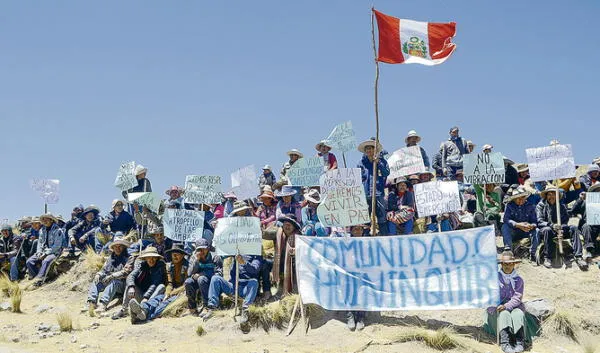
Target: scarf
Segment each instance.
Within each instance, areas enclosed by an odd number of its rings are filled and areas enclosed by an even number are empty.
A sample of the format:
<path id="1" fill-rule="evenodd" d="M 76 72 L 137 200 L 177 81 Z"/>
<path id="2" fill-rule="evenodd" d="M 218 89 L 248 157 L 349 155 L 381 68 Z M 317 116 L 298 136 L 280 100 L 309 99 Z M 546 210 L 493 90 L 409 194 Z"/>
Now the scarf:
<path id="1" fill-rule="evenodd" d="M 517 272 L 513 268 L 513 271 L 509 274 L 504 273 L 504 271 L 500 269 L 500 273 L 502 276 L 504 283 L 510 283 L 513 290 L 516 290 L 516 279 L 518 276 Z"/>

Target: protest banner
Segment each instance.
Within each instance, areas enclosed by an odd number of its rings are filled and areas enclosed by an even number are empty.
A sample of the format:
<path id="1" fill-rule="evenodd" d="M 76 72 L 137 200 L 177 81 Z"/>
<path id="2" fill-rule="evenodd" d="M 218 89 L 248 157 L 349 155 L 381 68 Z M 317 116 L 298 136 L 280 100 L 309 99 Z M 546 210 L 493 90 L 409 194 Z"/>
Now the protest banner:
<path id="1" fill-rule="evenodd" d="M 299 158 L 289 169 L 286 175 L 291 185 L 296 186 L 318 186 L 320 177 L 323 173 L 324 165 L 324 160 L 320 157 L 312 157 L 308 158 Z"/>
<path id="2" fill-rule="evenodd" d="M 485 153 L 484 152 L 477 154 L 467 154 L 463 155 L 463 164 L 464 182 L 470 184 L 476 184 L 480 185 L 489 184 L 502 184 L 505 180 L 505 170 L 503 156 L 501 153 L 497 152 Z"/>
<path id="3" fill-rule="evenodd" d="M 561 145 L 557 144 L 536 148 L 526 149 L 527 158 L 529 167 L 530 177 L 533 182 L 575 177 L 576 171 L 571 145 Z"/>
<path id="4" fill-rule="evenodd" d="M 188 175 L 186 176 L 184 198 L 185 203 L 198 204 L 202 203 L 207 204 L 219 204 L 222 200 L 222 188 L 221 190 L 222 180 L 220 176 L 210 176 Z"/>
<path id="5" fill-rule="evenodd" d="M 320 186 L 322 201 L 316 211 L 322 224 L 329 227 L 334 226 L 341 227 L 368 223 L 370 219 L 366 197 L 361 179 L 361 172 L 360 168 L 338 168 L 327 172 L 320 177 Z"/>
<path id="6" fill-rule="evenodd" d="M 456 212 L 461 209 L 461 204 L 458 189 L 458 185 L 456 181 L 449 181 L 445 182 L 441 181 L 431 181 L 433 182 L 422 183 L 414 185 L 416 206 L 419 217 L 438 215 L 446 213 Z"/>
<path id="7" fill-rule="evenodd" d="M 357 145 L 354 130 L 353 130 L 351 121 L 347 121 L 336 126 L 332 131 L 326 140 L 329 145 L 335 150 L 342 152 L 342 153 L 350 151 L 355 149 Z"/>
<path id="8" fill-rule="evenodd" d="M 176 209 L 166 209 L 162 220 L 165 236 L 170 239 L 179 242 L 193 242 L 202 238 L 203 234 L 205 212 L 192 210 Z"/>
<path id="9" fill-rule="evenodd" d="M 387 180 L 392 180 L 399 177 L 426 172 L 426 170 L 419 146 L 411 146 L 402 148 L 394 152 L 387 160 L 390 169 L 390 173 Z"/>
<path id="10" fill-rule="evenodd" d="M 480 308 L 499 305 L 499 298 L 495 234 L 493 226 L 448 232 L 441 234 L 428 234 L 379 237 L 335 238 L 296 236 L 296 262 L 299 292 L 304 304 L 314 303 L 328 310 L 361 311 L 406 310 L 438 310 Z"/>
<path id="11" fill-rule="evenodd" d="M 245 255 L 261 255 L 262 243 L 262 233 L 260 225 L 260 219 L 257 217 L 228 217 L 218 219 L 214 234 L 213 243 L 216 249 L 218 255 L 224 256 L 240 254 Z"/>
<path id="12" fill-rule="evenodd" d="M 35 178 L 30 180 L 30 185 L 33 190 L 39 193 L 41 198 L 44 199 L 45 204 L 57 204 L 59 200 L 60 196 L 60 191 L 59 189 L 60 181 L 56 179 L 47 179 Z"/>
<path id="13" fill-rule="evenodd" d="M 236 196 L 238 200 L 244 200 L 251 199 L 255 197 L 259 194 L 258 180 L 255 167 L 254 165 L 250 165 L 239 169 L 231 173 L 231 180 L 232 190 Z"/>
<path id="14" fill-rule="evenodd" d="M 586 216 L 587 224 L 592 225 L 600 225 L 600 192 L 587 192 L 586 195 Z"/>
<path id="15" fill-rule="evenodd" d="M 121 164 L 114 183 L 114 186 L 118 188 L 119 190 L 124 191 L 128 190 L 138 185 L 137 179 L 135 175 L 135 169 L 136 165 L 134 161 Z"/>
<path id="16" fill-rule="evenodd" d="M 132 203 L 136 203 L 146 207 L 157 214 L 161 203 L 161 199 L 159 195 L 153 192 L 140 192 L 138 193 L 128 193 L 128 202 Z"/>

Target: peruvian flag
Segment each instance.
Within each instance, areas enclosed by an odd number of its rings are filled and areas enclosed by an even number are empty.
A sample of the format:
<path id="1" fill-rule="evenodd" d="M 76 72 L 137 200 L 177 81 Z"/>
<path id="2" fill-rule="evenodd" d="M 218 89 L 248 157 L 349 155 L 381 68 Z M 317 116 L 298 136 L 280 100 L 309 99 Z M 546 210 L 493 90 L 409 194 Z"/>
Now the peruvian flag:
<path id="1" fill-rule="evenodd" d="M 416 63 L 430 66 L 440 64 L 447 60 L 450 55 L 454 52 L 456 45 L 451 42 L 456 32 L 456 22 L 444 23 L 437 23 L 419 22 L 411 20 L 401 19 L 386 15 L 373 9 L 377 21 L 379 36 L 379 47 L 377 61 L 393 64 L 400 63 Z"/>

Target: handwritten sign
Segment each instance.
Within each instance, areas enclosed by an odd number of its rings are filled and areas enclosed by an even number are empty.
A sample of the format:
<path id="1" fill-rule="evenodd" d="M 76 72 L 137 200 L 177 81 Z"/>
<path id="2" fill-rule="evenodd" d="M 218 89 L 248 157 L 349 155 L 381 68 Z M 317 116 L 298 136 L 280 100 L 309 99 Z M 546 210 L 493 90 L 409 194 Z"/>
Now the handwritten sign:
<path id="1" fill-rule="evenodd" d="M 217 254 L 222 256 L 242 254 L 243 255 L 261 255 L 262 243 L 262 233 L 260 225 L 260 219 L 257 217 L 228 217 L 218 219 L 213 240 Z"/>
<path id="2" fill-rule="evenodd" d="M 30 185 L 33 190 L 39 193 L 41 198 L 44 199 L 46 204 L 57 204 L 59 200 L 60 196 L 59 187 L 60 181 L 56 179 L 41 179 L 35 178 L 30 180 Z"/>
<path id="3" fill-rule="evenodd" d="M 164 233 L 167 238 L 180 242 L 190 242 L 198 240 L 202 238 L 204 227 L 204 221 L 205 213 L 200 211 L 173 209 L 166 209 L 162 221 L 164 229 Z"/>
<path id="4" fill-rule="evenodd" d="M 566 145 L 555 145 L 526 149 L 527 158 L 529 166 L 530 177 L 532 181 L 542 181 L 576 177 L 576 170 L 571 145 Z"/>
<path id="5" fill-rule="evenodd" d="M 186 175 L 184 201 L 187 203 L 198 204 L 202 203 L 207 204 L 219 204 L 222 200 L 222 189 L 221 191 L 222 180 L 220 176 L 210 176 Z"/>
<path id="6" fill-rule="evenodd" d="M 461 204 L 458 189 L 458 185 L 456 181 L 449 181 L 445 182 L 441 181 L 433 181 L 431 182 L 417 184 L 414 186 L 416 206 L 419 216 L 422 217 L 455 212 L 461 210 Z"/>
<path id="7" fill-rule="evenodd" d="M 357 145 L 354 130 L 353 131 L 351 120 L 343 123 L 336 126 L 332 131 L 326 140 L 331 147 L 336 150 L 342 152 L 347 152 L 355 149 Z"/>
<path id="8" fill-rule="evenodd" d="M 587 192 L 586 195 L 586 218 L 587 224 L 592 225 L 600 225 L 600 192 Z"/>
<path id="9" fill-rule="evenodd" d="M 128 190 L 134 187 L 138 184 L 135 174 L 135 169 L 136 165 L 134 161 L 128 162 L 121 164 L 114 183 L 114 186 L 118 188 L 119 190 L 124 191 Z"/>
<path id="10" fill-rule="evenodd" d="M 386 237 L 329 238 L 296 236 L 296 264 L 298 276 L 298 287 L 303 303 L 315 303 L 328 310 L 355 310 L 372 311 L 395 310 L 437 310 L 483 308 L 498 304 L 499 297 L 498 288 L 495 236 L 493 226 L 449 232 L 441 234 L 390 236 Z"/>
<path id="11" fill-rule="evenodd" d="M 157 214 L 161 203 L 161 199 L 159 195 L 153 192 L 141 192 L 137 193 L 128 193 L 128 200 L 131 204 L 134 202 L 138 204 L 146 207 Z"/>
<path id="12" fill-rule="evenodd" d="M 392 180 L 399 177 L 426 172 L 426 170 L 419 146 L 411 146 L 402 148 L 394 152 L 387 160 L 390 170 L 390 175 L 388 176 L 388 180 Z"/>
<path id="13" fill-rule="evenodd" d="M 309 158 L 300 158 L 293 164 L 287 172 L 287 176 L 292 186 L 318 186 L 320 177 L 323 173 L 324 167 L 324 160 L 320 157 L 313 157 Z"/>
<path id="14" fill-rule="evenodd" d="M 370 219 L 366 197 L 361 180 L 361 172 L 360 168 L 341 168 L 328 171 L 320 177 L 320 188 L 323 199 L 317 209 L 317 214 L 321 222 L 326 226 L 335 227 L 348 226 L 368 223 Z"/>
<path id="15" fill-rule="evenodd" d="M 469 154 L 463 155 L 463 165 L 464 179 L 465 183 L 482 185 L 485 184 L 500 184 L 505 182 L 505 172 L 503 156 L 501 153 L 497 152 L 490 153 Z"/>
<path id="16" fill-rule="evenodd" d="M 239 169 L 231 173 L 231 180 L 232 190 L 238 199 L 239 200 L 244 200 L 251 199 L 255 197 L 259 194 L 259 188 L 258 186 L 256 170 L 254 165 L 250 165 Z"/>

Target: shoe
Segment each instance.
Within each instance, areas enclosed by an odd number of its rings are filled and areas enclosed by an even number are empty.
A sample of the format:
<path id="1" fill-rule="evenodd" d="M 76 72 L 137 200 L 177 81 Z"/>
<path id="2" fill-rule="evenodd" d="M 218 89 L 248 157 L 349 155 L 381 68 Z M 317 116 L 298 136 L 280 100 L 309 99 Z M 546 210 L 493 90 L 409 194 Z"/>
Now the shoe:
<path id="1" fill-rule="evenodd" d="M 272 295 L 270 291 L 265 291 L 263 294 L 262 299 L 265 301 L 267 301 L 271 299 Z"/>
<path id="2" fill-rule="evenodd" d="M 592 258 L 592 250 L 594 249 L 588 249 L 586 252 L 586 253 L 583 258 L 586 261 L 590 261 Z"/>
<path id="3" fill-rule="evenodd" d="M 357 323 L 356 324 L 356 330 L 359 331 L 363 330 L 365 326 L 364 321 L 363 319 L 359 319 Z"/>
<path id="4" fill-rule="evenodd" d="M 589 270 L 588 269 L 588 263 L 580 257 L 577 257 L 575 261 L 576 261 L 576 263 L 580 269 L 580 270 L 585 271 Z"/>
<path id="5" fill-rule="evenodd" d="M 543 266 L 549 269 L 552 268 L 552 263 L 550 259 L 546 258 L 544 261 Z"/>
<path id="6" fill-rule="evenodd" d="M 96 310 L 97 314 L 99 312 L 106 312 L 108 309 L 108 305 L 106 303 L 102 303 L 102 301 Z"/>
<path id="7" fill-rule="evenodd" d="M 509 329 L 503 329 L 499 334 L 499 341 L 500 347 L 504 353 L 515 353 L 514 349 L 510 343 L 510 334 L 508 330 Z"/>
<path id="8" fill-rule="evenodd" d="M 111 316 L 111 319 L 116 320 L 124 317 L 127 316 L 127 313 L 125 309 L 123 308 L 121 308 Z"/>
<path id="9" fill-rule="evenodd" d="M 138 300 L 132 299 L 129 303 L 129 308 L 130 314 L 132 318 L 132 323 L 134 317 L 139 321 L 145 321 L 146 319 L 146 313 L 145 311 L 137 301 Z"/>
<path id="10" fill-rule="evenodd" d="M 43 280 L 41 279 L 39 279 L 37 280 L 33 283 L 34 288 L 35 287 L 41 287 L 43 283 Z"/>
<path id="11" fill-rule="evenodd" d="M 206 321 L 211 318 L 213 314 L 213 310 L 211 308 L 207 308 L 207 310 L 203 312 L 200 316 L 204 321 Z"/>
<path id="12" fill-rule="evenodd" d="M 354 331 L 356 327 L 356 323 L 354 317 L 354 316 L 351 312 L 347 314 L 347 327 L 350 331 Z"/>
<path id="13" fill-rule="evenodd" d="M 240 324 L 244 324 L 244 323 L 248 322 L 248 310 L 245 308 L 243 308 L 241 313 Z"/>
<path id="14" fill-rule="evenodd" d="M 514 352 L 517 353 L 523 352 L 525 347 L 524 344 L 524 333 L 523 329 L 520 329 L 515 335 L 515 339 Z"/>

